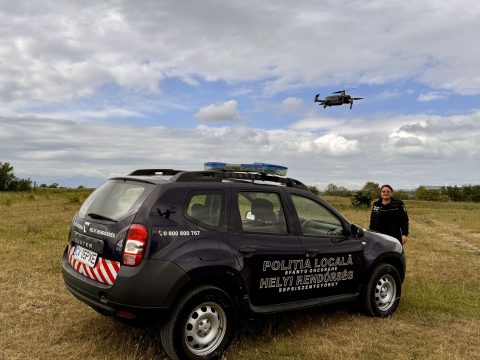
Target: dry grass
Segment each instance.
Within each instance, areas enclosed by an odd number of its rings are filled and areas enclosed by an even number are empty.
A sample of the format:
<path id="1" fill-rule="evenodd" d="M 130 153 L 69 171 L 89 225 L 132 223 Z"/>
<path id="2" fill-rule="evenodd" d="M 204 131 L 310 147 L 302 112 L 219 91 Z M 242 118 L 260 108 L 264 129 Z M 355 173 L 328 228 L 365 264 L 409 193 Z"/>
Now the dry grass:
<path id="1" fill-rule="evenodd" d="M 379 358 L 400 359 L 480 359 L 480 231 L 479 226 L 480 204 L 419 202 L 411 201 L 407 203 L 411 220 L 411 241 L 407 247 L 408 271 L 404 287 L 402 301 L 396 315 L 388 319 L 376 319 L 363 316 L 348 308 L 331 307 L 261 318 L 245 322 L 239 330 L 239 334 L 225 357 L 229 360 L 244 359 L 365 359 Z M 88 193 L 84 191 L 46 191 L 29 194 L 0 194 L 0 241 L 2 252 L 0 267 L 0 359 L 165 359 L 154 328 L 133 328 L 113 319 L 101 316 L 76 299 L 64 289 L 60 271 L 60 257 L 64 249 L 71 218 Z M 348 199 L 329 198 L 348 218 L 364 227 L 368 225 L 369 210 L 355 210 L 350 207 Z"/>

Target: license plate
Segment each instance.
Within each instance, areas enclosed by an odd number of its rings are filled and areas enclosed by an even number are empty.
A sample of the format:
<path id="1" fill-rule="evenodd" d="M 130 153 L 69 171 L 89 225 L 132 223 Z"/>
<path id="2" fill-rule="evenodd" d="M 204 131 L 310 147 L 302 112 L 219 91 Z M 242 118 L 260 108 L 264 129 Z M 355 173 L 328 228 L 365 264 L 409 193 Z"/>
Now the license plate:
<path id="1" fill-rule="evenodd" d="M 90 267 L 94 267 L 98 256 L 98 254 L 92 251 L 82 247 L 77 244 L 75 247 L 74 252 L 72 258 Z"/>

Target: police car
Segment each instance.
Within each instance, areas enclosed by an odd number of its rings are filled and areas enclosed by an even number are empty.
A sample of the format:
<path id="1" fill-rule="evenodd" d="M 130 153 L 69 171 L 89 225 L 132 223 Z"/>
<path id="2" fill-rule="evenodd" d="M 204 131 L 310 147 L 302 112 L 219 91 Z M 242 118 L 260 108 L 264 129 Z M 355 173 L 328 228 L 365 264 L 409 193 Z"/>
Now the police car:
<path id="1" fill-rule="evenodd" d="M 351 223 L 330 205 L 312 193 L 300 181 L 286 177 L 287 168 L 263 163 L 243 164 L 216 163 L 206 163 L 204 171 L 184 171 L 168 169 L 147 169 L 137 170 L 128 175 L 109 179 L 90 195 L 73 219 L 68 242 L 62 258 L 62 272 L 66 287 L 75 296 L 102 314 L 128 319 L 157 316 L 161 323 L 160 336 L 163 348 L 172 359 L 218 359 L 232 340 L 240 314 L 264 314 L 349 301 L 361 303 L 368 315 L 383 317 L 391 315 L 399 304 L 405 271 L 405 259 L 402 247 L 397 240 L 388 236 L 367 231 Z"/>

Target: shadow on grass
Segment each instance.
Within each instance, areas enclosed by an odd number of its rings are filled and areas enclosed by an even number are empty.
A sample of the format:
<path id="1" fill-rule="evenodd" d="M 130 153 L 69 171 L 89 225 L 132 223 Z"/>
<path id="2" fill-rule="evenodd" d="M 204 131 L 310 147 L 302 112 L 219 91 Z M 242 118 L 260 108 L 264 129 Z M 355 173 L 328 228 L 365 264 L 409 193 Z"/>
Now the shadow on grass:
<path id="1" fill-rule="evenodd" d="M 275 314 L 265 315 L 259 315 L 246 319 L 242 319 L 239 323 L 239 327 L 237 330 L 237 339 L 239 340 L 260 337 L 268 338 L 288 336 L 297 331 L 312 323 L 319 324 L 324 323 L 334 317 L 357 314 L 360 313 L 353 304 L 337 304 L 298 310 L 294 310 Z"/>
<path id="2" fill-rule="evenodd" d="M 91 353 L 99 357 L 121 359 L 168 359 L 161 345 L 160 336 L 160 323 L 151 318 L 137 321 L 131 321 L 97 315 L 95 330 L 92 332 L 91 324 L 83 323 L 84 330 L 79 329 L 80 333 L 89 334 L 86 340 L 90 345 Z M 337 321 L 355 313 L 355 309 L 350 305 L 335 305 L 287 312 L 269 315 L 254 316 L 239 319 L 233 343 L 230 349 L 235 354 L 235 348 L 245 341 L 254 341 L 260 339 L 264 342 L 280 337 L 287 337 L 313 324 L 320 326 L 327 322 Z"/>

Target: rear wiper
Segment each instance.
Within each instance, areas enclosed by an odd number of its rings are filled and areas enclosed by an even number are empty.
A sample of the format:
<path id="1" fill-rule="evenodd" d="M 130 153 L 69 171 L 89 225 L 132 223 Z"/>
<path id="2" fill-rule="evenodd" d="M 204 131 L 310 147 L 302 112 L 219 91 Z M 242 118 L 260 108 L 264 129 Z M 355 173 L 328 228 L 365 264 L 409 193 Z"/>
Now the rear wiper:
<path id="1" fill-rule="evenodd" d="M 105 220 L 117 223 L 117 221 L 106 216 L 95 213 L 88 213 L 87 215 L 92 218 L 101 220 Z"/>

